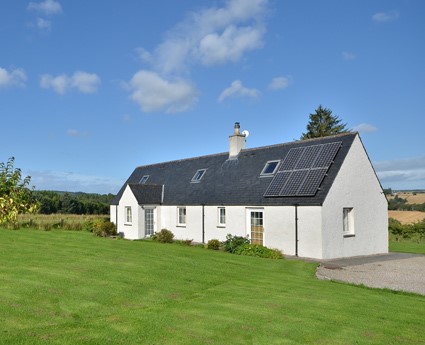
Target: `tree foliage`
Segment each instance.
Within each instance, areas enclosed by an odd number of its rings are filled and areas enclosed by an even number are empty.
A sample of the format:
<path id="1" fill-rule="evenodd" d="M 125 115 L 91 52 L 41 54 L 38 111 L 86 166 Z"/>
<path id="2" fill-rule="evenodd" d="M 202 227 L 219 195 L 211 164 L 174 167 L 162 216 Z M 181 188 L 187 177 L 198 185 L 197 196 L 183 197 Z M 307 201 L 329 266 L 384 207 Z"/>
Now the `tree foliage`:
<path id="1" fill-rule="evenodd" d="M 37 202 L 33 199 L 32 189 L 27 188 L 31 179 L 29 175 L 23 179 L 22 178 L 21 170 L 14 167 L 15 157 L 10 157 L 5 165 L 2 161 L 0 164 L 0 224 L 9 222 L 10 223 L 15 223 L 19 213 L 35 212 L 37 209 Z"/>
<path id="2" fill-rule="evenodd" d="M 333 115 L 331 110 L 327 108 L 322 107 L 320 104 L 313 114 L 310 114 L 310 119 L 307 125 L 307 132 L 303 133 L 301 137 L 301 140 L 309 139 L 313 138 L 324 137 L 337 134 L 349 132 L 350 131 L 346 128 L 346 124 L 341 123 L 342 121 L 337 115 Z"/>
<path id="3" fill-rule="evenodd" d="M 109 214 L 109 206 L 114 195 L 110 194 L 104 194 L 84 193 L 80 192 L 76 193 L 52 191 L 34 191 L 34 195 L 40 206 L 39 213 L 44 214 L 53 214 L 57 213 L 68 214 Z"/>

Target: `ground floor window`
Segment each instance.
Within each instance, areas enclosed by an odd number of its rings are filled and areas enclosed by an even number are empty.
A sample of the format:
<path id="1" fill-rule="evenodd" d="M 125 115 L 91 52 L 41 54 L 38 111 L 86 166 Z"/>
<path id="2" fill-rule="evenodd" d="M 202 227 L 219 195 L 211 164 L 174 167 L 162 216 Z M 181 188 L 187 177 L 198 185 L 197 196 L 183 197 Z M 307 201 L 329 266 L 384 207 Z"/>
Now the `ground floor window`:
<path id="1" fill-rule="evenodd" d="M 154 233 L 154 209 L 145 209 L 145 236 L 148 237 L 152 236 Z"/>
<path id="2" fill-rule="evenodd" d="M 177 210 L 178 210 L 177 217 L 177 222 L 179 226 L 185 226 L 186 224 L 186 207 L 178 207 Z"/>
<path id="3" fill-rule="evenodd" d="M 264 245 L 264 224 L 263 211 L 250 211 L 250 225 L 251 239 L 251 243 L 254 244 Z"/>
<path id="4" fill-rule="evenodd" d="M 132 223 L 132 211 L 131 206 L 126 206 L 125 209 L 125 222 L 128 223 Z"/>
<path id="5" fill-rule="evenodd" d="M 218 226 L 223 227 L 226 225 L 226 211 L 225 207 L 218 207 Z"/>
<path id="6" fill-rule="evenodd" d="M 343 208 L 343 235 L 346 236 L 354 236 L 355 232 L 354 231 L 354 213 L 353 208 Z"/>

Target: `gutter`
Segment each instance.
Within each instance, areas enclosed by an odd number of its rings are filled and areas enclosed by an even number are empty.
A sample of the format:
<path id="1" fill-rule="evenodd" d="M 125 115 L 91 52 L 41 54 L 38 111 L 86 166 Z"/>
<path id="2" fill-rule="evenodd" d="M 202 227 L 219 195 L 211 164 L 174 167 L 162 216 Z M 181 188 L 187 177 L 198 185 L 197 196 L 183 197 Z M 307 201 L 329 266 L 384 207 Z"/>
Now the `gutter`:
<path id="1" fill-rule="evenodd" d="M 205 204 L 202 204 L 202 242 L 204 245 L 205 241 L 205 209 L 204 211 Z"/>
<path id="2" fill-rule="evenodd" d="M 298 257 L 298 208 L 299 204 L 294 204 L 295 210 L 295 256 Z"/>

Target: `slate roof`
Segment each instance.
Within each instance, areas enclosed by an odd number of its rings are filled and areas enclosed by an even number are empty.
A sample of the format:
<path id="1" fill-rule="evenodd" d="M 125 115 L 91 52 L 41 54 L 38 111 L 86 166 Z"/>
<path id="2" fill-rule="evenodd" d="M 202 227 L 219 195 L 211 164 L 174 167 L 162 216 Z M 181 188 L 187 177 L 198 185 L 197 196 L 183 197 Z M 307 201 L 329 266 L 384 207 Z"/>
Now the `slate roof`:
<path id="1" fill-rule="evenodd" d="M 229 152 L 224 153 L 185 159 L 137 167 L 130 176 L 110 204 L 117 205 L 125 188 L 129 184 L 140 204 L 147 200 L 152 201 L 159 201 L 159 185 L 163 194 L 162 204 L 186 206 L 195 205 L 231 205 L 254 206 L 279 205 L 322 205 L 331 186 L 357 134 L 356 132 L 333 136 L 249 149 L 243 149 L 235 159 L 229 160 Z M 318 191 L 314 196 L 281 197 L 265 198 L 264 194 L 273 177 L 259 177 L 267 161 L 278 160 L 283 160 L 290 149 L 300 147 L 319 144 L 323 144 L 340 141 L 342 145 L 335 157 Z M 199 183 L 190 182 L 198 169 L 206 169 L 204 176 Z M 137 185 L 144 175 L 150 175 L 146 185 Z M 157 185 L 150 190 L 148 185 Z M 151 194 L 144 196 L 143 192 Z"/>
<path id="2" fill-rule="evenodd" d="M 128 184 L 134 195 L 136 199 L 140 205 L 144 205 L 161 204 L 162 202 L 162 197 L 163 185 L 155 185 L 143 184 L 145 185 L 137 184 L 130 183 Z"/>

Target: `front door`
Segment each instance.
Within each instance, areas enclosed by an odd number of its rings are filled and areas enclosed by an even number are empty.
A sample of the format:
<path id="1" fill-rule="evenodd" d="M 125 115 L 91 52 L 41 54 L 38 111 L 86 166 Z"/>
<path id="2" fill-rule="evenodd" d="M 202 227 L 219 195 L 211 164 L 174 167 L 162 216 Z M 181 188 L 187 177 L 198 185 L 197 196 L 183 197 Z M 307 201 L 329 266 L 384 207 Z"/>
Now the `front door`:
<path id="1" fill-rule="evenodd" d="M 153 235 L 154 233 L 154 209 L 152 208 L 149 208 L 145 209 L 145 237 L 149 237 Z"/>
<path id="2" fill-rule="evenodd" d="M 248 210 L 247 218 L 248 230 L 248 234 L 250 235 L 251 243 L 252 244 L 264 245 L 264 214 L 263 210 Z"/>

